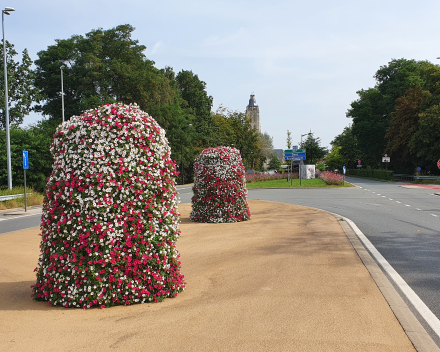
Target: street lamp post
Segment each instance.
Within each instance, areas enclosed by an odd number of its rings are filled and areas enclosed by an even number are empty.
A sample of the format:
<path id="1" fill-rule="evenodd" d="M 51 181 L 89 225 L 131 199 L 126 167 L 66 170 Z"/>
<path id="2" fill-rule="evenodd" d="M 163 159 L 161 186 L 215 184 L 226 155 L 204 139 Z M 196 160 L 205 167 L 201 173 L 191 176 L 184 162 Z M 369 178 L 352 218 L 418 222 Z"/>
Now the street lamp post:
<path id="1" fill-rule="evenodd" d="M 182 185 L 184 185 L 184 172 L 183 155 L 183 131 L 182 131 L 181 140 L 181 169 L 182 181 Z M 182 129 L 183 130 L 185 130 L 187 128 L 191 128 L 192 126 L 192 124 L 190 124 Z"/>
<path id="2" fill-rule="evenodd" d="M 12 189 L 12 178 L 11 163 L 10 140 L 9 122 L 8 99 L 8 95 L 7 72 L 6 48 L 5 38 L 4 21 L 4 15 L 10 15 L 9 11 L 10 12 L 15 11 L 15 9 L 10 7 L 6 7 L 2 12 L 2 19 L 3 41 L 3 45 L 4 67 L 4 74 L 5 104 L 6 136 L 7 158 L 8 185 L 8 189 Z"/>
<path id="3" fill-rule="evenodd" d="M 66 67 L 63 65 L 60 67 L 61 71 L 61 89 L 62 105 L 62 122 L 64 123 L 65 120 L 64 115 L 64 99 L 63 82 L 63 69 Z"/>

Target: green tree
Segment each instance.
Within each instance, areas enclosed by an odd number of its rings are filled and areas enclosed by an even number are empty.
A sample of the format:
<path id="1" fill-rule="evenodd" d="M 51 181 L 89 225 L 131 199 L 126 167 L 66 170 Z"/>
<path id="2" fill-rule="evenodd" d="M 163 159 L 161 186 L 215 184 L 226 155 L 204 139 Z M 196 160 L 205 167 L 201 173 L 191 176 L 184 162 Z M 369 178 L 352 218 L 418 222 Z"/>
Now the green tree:
<path id="1" fill-rule="evenodd" d="M 274 151 L 271 156 L 270 163 L 269 161 L 268 167 L 269 169 L 278 170 L 280 169 L 281 165 L 282 164 L 277 155 Z"/>
<path id="2" fill-rule="evenodd" d="M 272 156 L 274 147 L 273 146 L 273 138 L 266 132 L 262 133 L 259 133 L 259 143 L 261 151 L 261 155 L 265 158 L 267 159 L 271 157 Z"/>
<path id="3" fill-rule="evenodd" d="M 305 163 L 313 164 L 320 160 L 326 155 L 327 151 L 326 147 L 321 147 L 320 144 L 320 138 L 316 138 L 314 137 L 314 133 L 310 133 L 307 135 L 307 139 L 300 144 L 300 148 L 302 149 L 306 149 L 306 159 Z"/>
<path id="4" fill-rule="evenodd" d="M 355 168 L 358 159 L 362 159 L 361 153 L 358 147 L 357 137 L 353 134 L 352 127 L 350 126 L 344 128 L 343 132 L 339 135 L 335 137 L 331 144 L 334 148 L 336 146 L 341 147 L 339 152 L 346 160 L 348 168 Z"/>
<path id="5" fill-rule="evenodd" d="M 418 128 L 419 115 L 424 97 L 430 95 L 430 93 L 422 90 L 418 85 L 414 88 L 409 89 L 403 97 L 397 99 L 395 111 L 393 114 L 393 118 L 387 131 L 386 138 L 388 139 L 388 143 L 386 149 L 387 154 L 391 157 L 392 165 L 397 165 L 400 167 L 405 167 L 411 169 L 413 164 L 409 144 Z"/>
<path id="6" fill-rule="evenodd" d="M 286 141 L 287 149 L 289 149 L 290 150 L 292 146 L 292 140 L 291 133 L 288 129 L 287 131 L 287 137 Z"/>
<path id="7" fill-rule="evenodd" d="M 41 98 L 39 91 L 34 85 L 35 74 L 31 67 L 33 63 L 28 54 L 27 48 L 22 53 L 21 63 L 14 60 L 18 54 L 15 50 L 13 45 L 6 41 L 6 55 L 7 65 L 8 87 L 8 102 L 9 120 L 10 124 L 22 124 L 24 116 L 28 115 L 32 109 L 32 105 Z M 4 63 L 1 59 L 0 68 L 1 73 L 0 78 L 0 86 L 3 87 L 0 91 L 0 100 L 3 104 L 0 114 L 0 128 L 4 130 L 6 125 L 5 104 L 5 92 L 4 87 L 5 85 L 3 71 L 4 73 Z M 3 44 L 0 45 L 1 52 L 3 52 Z"/>
<path id="8" fill-rule="evenodd" d="M 337 169 L 341 170 L 344 165 L 346 164 L 347 160 L 340 152 L 342 148 L 342 147 L 338 146 L 334 146 L 331 151 L 332 152 L 328 153 L 326 158 L 328 167 L 332 170 Z"/>
<path id="9" fill-rule="evenodd" d="M 37 107 L 44 115 L 60 120 L 61 116 L 60 75 L 60 66 L 64 65 L 65 114 L 67 119 L 71 116 L 80 114 L 87 109 L 94 108 L 104 103 L 109 103 L 117 101 L 127 103 L 137 103 L 141 109 L 149 113 L 166 129 L 171 122 L 170 110 L 175 113 L 178 91 L 174 89 L 165 71 L 154 68 L 154 62 L 146 59 L 143 53 L 146 48 L 131 37 L 134 27 L 127 25 L 121 25 L 109 30 L 97 29 L 90 32 L 84 36 L 76 35 L 64 40 L 56 39 L 56 45 L 49 46 L 46 50 L 38 52 L 39 59 L 35 61 L 37 67 L 35 84 L 44 95 L 45 100 L 44 104 Z"/>
<path id="10" fill-rule="evenodd" d="M 260 169 L 265 160 L 262 155 L 259 140 L 259 133 L 253 128 L 252 128 L 250 119 L 242 112 L 229 110 L 223 107 L 220 107 L 213 116 L 213 120 L 215 127 L 218 132 L 218 145 L 229 146 L 233 146 L 240 150 L 246 168 L 251 168 L 254 160 L 255 160 L 258 169 Z"/>
<path id="11" fill-rule="evenodd" d="M 369 88 L 371 89 L 358 91 L 359 99 L 351 104 L 351 109 L 347 112 L 347 116 L 353 118 L 352 133 L 356 138 L 358 147 L 364 164 L 374 167 L 378 167 L 386 145 L 385 135 L 389 124 L 389 117 L 386 112 L 385 103 L 383 96 L 377 88 Z"/>
<path id="12" fill-rule="evenodd" d="M 57 123 L 51 120 L 43 120 L 32 126 L 25 128 L 21 128 L 14 126 L 10 129 L 11 139 L 11 163 L 13 186 L 24 185 L 24 175 L 22 165 L 22 150 L 27 150 L 29 153 L 29 169 L 26 174 L 27 181 L 27 185 L 39 191 L 44 191 L 46 184 L 46 178 L 49 176 L 52 169 L 52 157 L 50 153 L 50 147 L 52 143 L 52 137 L 58 125 Z M 7 185 L 6 153 L 0 153 L 0 185 Z M 6 149 L 6 140 L 5 131 L 0 131 L 0 147 L 2 150 Z"/>
<path id="13" fill-rule="evenodd" d="M 417 130 L 413 135 L 409 143 L 410 151 L 417 159 L 417 165 L 428 171 L 435 173 L 439 173 L 436 164 L 440 157 L 440 105 L 434 105 L 427 109 L 419 115 L 419 125 Z"/>
<path id="14" fill-rule="evenodd" d="M 195 147 L 199 152 L 207 147 L 218 145 L 218 138 L 215 129 L 213 119 L 211 112 L 213 98 L 207 94 L 206 87 L 206 83 L 200 80 L 198 76 L 191 71 L 181 70 L 176 77 L 177 85 L 183 100 L 183 110 L 192 117 L 196 136 L 195 137 Z"/>

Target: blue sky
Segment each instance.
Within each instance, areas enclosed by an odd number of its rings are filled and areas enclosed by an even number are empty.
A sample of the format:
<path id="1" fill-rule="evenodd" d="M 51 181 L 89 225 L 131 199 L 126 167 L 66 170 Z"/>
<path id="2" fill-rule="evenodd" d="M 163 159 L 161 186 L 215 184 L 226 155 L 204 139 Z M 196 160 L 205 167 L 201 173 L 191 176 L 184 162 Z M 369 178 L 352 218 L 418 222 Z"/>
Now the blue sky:
<path id="1" fill-rule="evenodd" d="M 380 66 L 385 65 L 394 58 L 425 60 L 436 63 L 440 52 L 440 2 L 428 0 L 410 1 L 401 0 L 337 1 L 320 0 L 288 1 L 210 0 L 176 1 L 172 0 L 152 1 L 78 0 L 70 2 L 50 0 L 7 0 L 4 5 L 17 10 L 5 19 L 6 39 L 12 43 L 19 52 L 27 48 L 33 61 L 38 58 L 37 53 L 54 44 L 54 39 L 66 39 L 75 34 L 84 34 L 95 28 L 109 29 L 121 24 L 130 24 L 136 28 L 132 37 L 147 47 L 146 56 L 155 62 L 158 69 L 169 65 L 176 71 L 191 70 L 207 83 L 207 92 L 214 97 L 214 111 L 220 105 L 243 112 L 253 91 L 260 110 L 262 131 L 269 133 L 273 138 L 275 148 L 286 149 L 286 130 L 291 130 L 294 143 L 300 140 L 300 135 L 312 131 L 325 147 L 352 121 L 345 116 L 351 102 L 357 99 L 356 91 L 374 86 L 374 74 Z M 25 118 L 25 125 L 42 118 L 34 114 Z"/>

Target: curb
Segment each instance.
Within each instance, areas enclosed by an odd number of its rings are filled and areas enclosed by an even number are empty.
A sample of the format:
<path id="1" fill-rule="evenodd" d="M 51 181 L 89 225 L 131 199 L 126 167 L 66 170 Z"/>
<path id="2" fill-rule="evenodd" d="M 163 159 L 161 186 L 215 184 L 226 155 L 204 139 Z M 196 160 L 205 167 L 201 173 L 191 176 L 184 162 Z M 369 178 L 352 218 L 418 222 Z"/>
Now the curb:
<path id="1" fill-rule="evenodd" d="M 333 214 L 350 241 L 353 247 L 369 272 L 400 324 L 416 350 L 419 352 L 440 352 L 440 349 L 426 331 L 411 311 L 375 261 L 364 247 L 351 227 L 346 221 L 340 221 L 341 216 Z"/>

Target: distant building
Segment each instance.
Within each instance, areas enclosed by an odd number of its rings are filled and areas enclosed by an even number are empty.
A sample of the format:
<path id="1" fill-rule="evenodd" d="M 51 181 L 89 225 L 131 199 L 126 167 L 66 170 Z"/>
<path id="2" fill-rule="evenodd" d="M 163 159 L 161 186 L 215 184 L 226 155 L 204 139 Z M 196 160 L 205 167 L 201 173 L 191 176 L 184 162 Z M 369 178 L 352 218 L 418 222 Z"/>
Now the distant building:
<path id="1" fill-rule="evenodd" d="M 256 103 L 255 96 L 253 93 L 251 96 L 250 94 L 249 104 L 246 108 L 246 116 L 250 118 L 251 120 L 251 124 L 252 128 L 256 129 L 260 134 L 261 132 L 260 117 L 258 105 Z"/>

